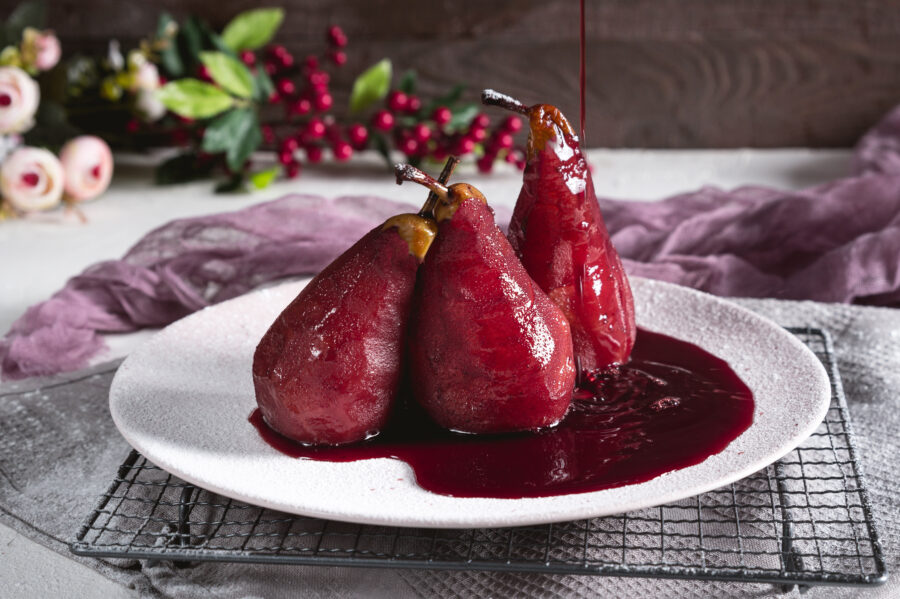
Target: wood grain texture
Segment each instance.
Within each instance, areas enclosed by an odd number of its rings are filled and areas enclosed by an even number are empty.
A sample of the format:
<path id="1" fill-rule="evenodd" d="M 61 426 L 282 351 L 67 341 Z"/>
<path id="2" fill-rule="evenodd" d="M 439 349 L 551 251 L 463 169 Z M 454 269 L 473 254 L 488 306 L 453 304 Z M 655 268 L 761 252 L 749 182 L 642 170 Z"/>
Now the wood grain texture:
<path id="1" fill-rule="evenodd" d="M 588 0 L 588 143 L 592 145 L 641 147 L 848 146 L 900 98 L 900 1 L 877 0 Z M 326 25 L 338 22 L 350 37 L 349 64 L 334 80 L 339 102 L 354 74 L 378 59 L 389 55 L 399 69 L 414 68 L 420 73 L 424 93 L 443 91 L 455 82 L 468 81 L 473 99 L 482 87 L 493 87 L 518 96 L 525 102 L 551 101 L 576 120 L 578 107 L 578 0 L 342 0 L 281 0 L 289 15 L 277 40 L 299 55 L 320 50 Z M 158 13 L 163 9 L 181 16 L 195 12 L 220 27 L 239 11 L 264 4 L 256 0 L 160 0 L 137 2 L 114 0 L 50 0 L 50 23 L 60 34 L 66 50 L 103 51 L 107 40 L 114 35 L 127 47 L 152 30 Z M 0 0 L 0 14 L 8 13 L 13 3 Z"/>

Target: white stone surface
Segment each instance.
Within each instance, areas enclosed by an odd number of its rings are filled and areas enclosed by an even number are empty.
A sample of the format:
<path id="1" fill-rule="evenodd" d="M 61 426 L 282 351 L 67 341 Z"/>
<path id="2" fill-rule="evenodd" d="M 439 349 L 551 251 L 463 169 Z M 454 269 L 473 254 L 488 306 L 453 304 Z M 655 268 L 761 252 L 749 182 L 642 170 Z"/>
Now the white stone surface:
<path id="1" fill-rule="evenodd" d="M 335 195 L 370 193 L 420 203 L 421 191 L 409 186 L 398 188 L 377 160 L 371 157 L 345 165 L 306 170 L 298 180 L 277 183 L 267 190 L 247 196 L 214 196 L 208 182 L 165 188 L 151 186 L 152 176 L 145 159 L 118 156 L 113 186 L 100 200 L 84 206 L 87 225 L 59 212 L 13 222 L 0 223 L 0 330 L 5 331 L 26 307 L 47 297 L 73 275 L 96 261 L 120 257 L 141 235 L 173 218 L 237 209 L 291 192 Z M 726 188 L 759 183 L 793 190 L 848 174 L 852 155 L 849 150 L 780 149 L 776 150 L 706 150 L 694 151 L 594 150 L 589 153 L 598 194 L 611 197 L 650 200 L 709 184 Z M 136 596 L 79 563 L 66 559 L 0 524 L 0 595 L 26 599 L 52 597 L 114 598 Z M 464 177 L 483 190 L 491 202 L 513 204 L 519 186 L 518 174 L 510 169 L 485 177 L 463 171 L 456 177 Z"/>

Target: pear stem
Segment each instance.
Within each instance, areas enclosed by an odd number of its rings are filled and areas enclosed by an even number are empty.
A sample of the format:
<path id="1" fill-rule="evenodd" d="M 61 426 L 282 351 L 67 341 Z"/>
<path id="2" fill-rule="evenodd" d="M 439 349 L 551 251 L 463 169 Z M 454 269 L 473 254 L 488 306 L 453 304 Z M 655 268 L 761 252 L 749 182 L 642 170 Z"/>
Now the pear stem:
<path id="1" fill-rule="evenodd" d="M 434 209 L 440 198 L 434 191 L 430 191 L 425 203 L 417 215 L 426 218 L 434 218 Z M 440 183 L 446 185 L 456 166 L 460 163 L 460 159 L 455 156 L 449 156 L 437 180 Z"/>
<path id="2" fill-rule="evenodd" d="M 440 199 L 447 199 L 448 188 L 444 185 L 423 171 L 408 164 L 399 163 L 395 165 L 395 171 L 396 181 L 399 186 L 405 181 L 415 182 L 428 188 Z"/>
<path id="3" fill-rule="evenodd" d="M 527 116 L 529 113 L 529 108 L 522 102 L 508 95 L 496 91 L 492 89 L 486 89 L 482 91 L 481 98 L 482 103 L 486 105 L 492 105 L 501 107 L 511 111 L 520 113 Z"/>

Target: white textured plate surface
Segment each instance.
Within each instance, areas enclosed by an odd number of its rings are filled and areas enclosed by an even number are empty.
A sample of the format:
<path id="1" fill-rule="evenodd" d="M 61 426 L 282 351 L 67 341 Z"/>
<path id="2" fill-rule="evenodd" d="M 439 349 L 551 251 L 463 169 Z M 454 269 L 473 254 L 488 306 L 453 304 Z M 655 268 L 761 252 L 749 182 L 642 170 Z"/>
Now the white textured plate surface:
<path id="1" fill-rule="evenodd" d="M 755 394 L 754 424 L 723 451 L 694 466 L 668 473 L 643 483 L 591 493 L 522 499 L 456 498 L 429 493 L 416 485 L 411 468 L 399 460 L 382 459 L 337 463 L 292 459 L 267 446 L 247 419 L 256 404 L 250 371 L 255 344 L 280 311 L 299 292 L 305 281 L 258 291 L 199 312 L 169 326 L 131 354 L 117 372 L 110 391 L 110 406 L 114 421 L 125 438 L 153 463 L 192 483 L 233 498 L 288 512 L 352 522 L 421 527 L 468 527 L 524 525 L 593 517 L 653 506 L 711 490 L 751 474 L 783 456 L 810 435 L 825 416 L 830 400 L 830 385 L 823 366 L 802 343 L 774 323 L 726 301 L 682 287 L 632 277 L 639 326 L 695 343 L 727 361 Z"/>

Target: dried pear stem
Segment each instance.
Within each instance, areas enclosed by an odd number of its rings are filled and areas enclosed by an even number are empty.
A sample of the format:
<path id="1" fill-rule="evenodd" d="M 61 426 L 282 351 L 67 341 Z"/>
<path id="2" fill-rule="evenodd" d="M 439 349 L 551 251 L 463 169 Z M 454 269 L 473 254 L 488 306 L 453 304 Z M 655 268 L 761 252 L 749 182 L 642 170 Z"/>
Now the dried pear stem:
<path id="1" fill-rule="evenodd" d="M 440 183 L 446 185 L 456 166 L 460 163 L 460 159 L 455 156 L 449 156 L 437 180 Z M 430 191 L 426 201 L 418 215 L 424 218 L 434 218 L 434 210 L 436 205 L 440 198 L 436 193 Z"/>
<path id="2" fill-rule="evenodd" d="M 492 89 L 486 89 L 482 91 L 481 98 L 482 103 L 486 105 L 492 105 L 501 107 L 511 111 L 520 113 L 527 116 L 530 108 L 518 100 L 508 95 L 496 91 Z"/>
<path id="3" fill-rule="evenodd" d="M 399 163 L 395 165 L 395 175 L 398 186 L 405 181 L 415 182 L 428 188 L 437 196 L 439 200 L 447 200 L 448 188 L 444 185 L 423 171 L 408 164 Z"/>

